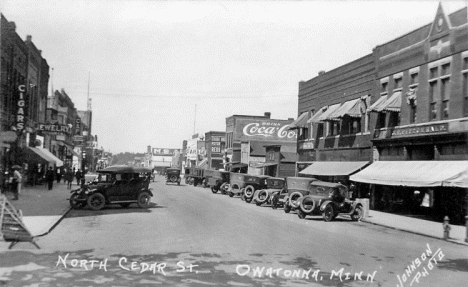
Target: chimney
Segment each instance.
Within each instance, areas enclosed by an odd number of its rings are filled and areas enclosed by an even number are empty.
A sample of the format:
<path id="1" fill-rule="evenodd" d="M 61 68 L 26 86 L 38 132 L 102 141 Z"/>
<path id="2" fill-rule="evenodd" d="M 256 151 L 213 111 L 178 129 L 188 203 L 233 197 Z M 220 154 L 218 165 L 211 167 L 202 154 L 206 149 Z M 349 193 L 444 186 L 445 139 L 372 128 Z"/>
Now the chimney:
<path id="1" fill-rule="evenodd" d="M 26 40 L 27 42 L 31 42 L 32 40 L 32 36 L 31 35 L 27 35 Z"/>
<path id="2" fill-rule="evenodd" d="M 10 28 L 14 31 L 16 31 L 16 25 L 14 21 L 10 21 L 9 24 L 10 24 Z"/>
<path id="3" fill-rule="evenodd" d="M 319 77 L 320 76 L 326 73 L 325 72 L 324 70 L 320 71 L 318 73 Z"/>
<path id="4" fill-rule="evenodd" d="M 271 116 L 271 112 L 265 112 L 264 115 L 264 117 L 268 118 L 269 120 Z"/>

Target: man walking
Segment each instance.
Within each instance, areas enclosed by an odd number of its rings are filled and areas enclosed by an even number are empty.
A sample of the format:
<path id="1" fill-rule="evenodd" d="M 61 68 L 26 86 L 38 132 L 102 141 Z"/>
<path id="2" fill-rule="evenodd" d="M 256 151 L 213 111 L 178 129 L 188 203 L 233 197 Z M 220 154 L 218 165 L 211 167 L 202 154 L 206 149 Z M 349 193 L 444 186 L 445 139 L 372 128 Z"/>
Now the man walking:
<path id="1" fill-rule="evenodd" d="M 53 183 L 55 175 L 54 171 L 52 167 L 49 167 L 48 171 L 46 173 L 46 180 L 48 183 L 48 190 L 52 190 L 53 186 Z"/>
<path id="2" fill-rule="evenodd" d="M 73 178 L 74 176 L 72 170 L 68 169 L 65 174 L 65 180 L 67 183 L 67 188 L 70 188 L 71 190 Z"/>
<path id="3" fill-rule="evenodd" d="M 82 177 L 82 173 L 80 169 L 78 169 L 75 175 L 77 181 L 77 185 L 80 185 L 81 182 L 80 181 Z"/>
<path id="4" fill-rule="evenodd" d="M 13 180 L 13 186 L 14 196 L 13 200 L 18 200 L 19 198 L 19 194 L 21 191 L 21 187 L 22 177 L 20 171 L 19 173 L 20 166 L 16 165 L 12 167 L 14 169 Z"/>

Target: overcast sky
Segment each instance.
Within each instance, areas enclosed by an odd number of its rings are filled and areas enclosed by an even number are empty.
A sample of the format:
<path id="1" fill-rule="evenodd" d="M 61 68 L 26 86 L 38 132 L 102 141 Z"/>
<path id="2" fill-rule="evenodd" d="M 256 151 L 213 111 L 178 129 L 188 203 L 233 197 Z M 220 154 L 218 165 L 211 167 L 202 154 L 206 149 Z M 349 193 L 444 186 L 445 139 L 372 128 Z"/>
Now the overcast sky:
<path id="1" fill-rule="evenodd" d="M 93 112 L 93 133 L 98 135 L 99 145 L 113 152 L 144 152 L 147 146 L 173 148 L 181 148 L 183 140 L 189 138 L 194 132 L 225 131 L 225 118 L 234 114 L 261 115 L 268 110 L 275 119 L 297 118 L 298 82 L 315 77 L 320 70 L 329 70 L 371 53 L 374 47 L 431 22 L 436 15 L 438 1 L 392 1 L 336 2 L 303 1 L 297 2 L 239 1 L 178 2 L 160 1 L 39 1 L 1 0 L 0 9 L 7 19 L 16 23 L 18 33 L 23 40 L 29 35 L 53 70 L 53 89 L 64 89 L 79 109 L 86 109 L 88 78 L 90 72 L 90 94 Z M 445 12 L 450 13 L 466 6 L 466 2 L 442 2 Z"/>

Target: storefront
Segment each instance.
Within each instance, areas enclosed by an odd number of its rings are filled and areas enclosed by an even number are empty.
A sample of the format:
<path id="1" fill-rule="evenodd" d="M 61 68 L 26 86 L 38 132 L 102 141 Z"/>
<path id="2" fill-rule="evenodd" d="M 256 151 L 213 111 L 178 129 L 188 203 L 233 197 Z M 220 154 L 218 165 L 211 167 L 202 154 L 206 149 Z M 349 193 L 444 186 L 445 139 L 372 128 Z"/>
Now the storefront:
<path id="1" fill-rule="evenodd" d="M 349 180 L 369 184 L 371 190 L 370 205 L 372 209 L 434 220 L 442 222 L 444 217 L 449 216 L 451 224 L 463 224 L 466 211 L 466 202 L 468 183 L 468 161 L 376 161 L 365 169 L 351 176 Z"/>

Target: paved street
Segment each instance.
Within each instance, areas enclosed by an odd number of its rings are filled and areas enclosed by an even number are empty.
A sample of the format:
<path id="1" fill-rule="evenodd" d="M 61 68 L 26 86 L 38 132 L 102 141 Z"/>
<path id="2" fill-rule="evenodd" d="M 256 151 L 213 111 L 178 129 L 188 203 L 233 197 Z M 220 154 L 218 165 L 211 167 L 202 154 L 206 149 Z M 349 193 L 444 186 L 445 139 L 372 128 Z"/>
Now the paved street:
<path id="1" fill-rule="evenodd" d="M 42 249 L 38 250 L 28 243 L 20 243 L 13 250 L 0 253 L 0 280 L 10 286 L 137 286 L 342 286 L 402 286 L 453 286 L 463 286 L 468 280 L 468 247 L 360 222 L 352 222 L 347 218 L 338 218 L 335 222 L 325 223 L 320 216 L 301 220 L 294 214 L 285 214 L 282 209 L 274 210 L 267 206 L 261 207 L 219 194 L 214 194 L 207 188 L 188 186 L 166 185 L 159 175 L 151 185 L 155 194 L 151 208 L 143 210 L 133 205 L 126 209 L 116 206 L 107 207 L 101 211 L 73 210 L 50 234 L 39 238 L 38 243 Z"/>

